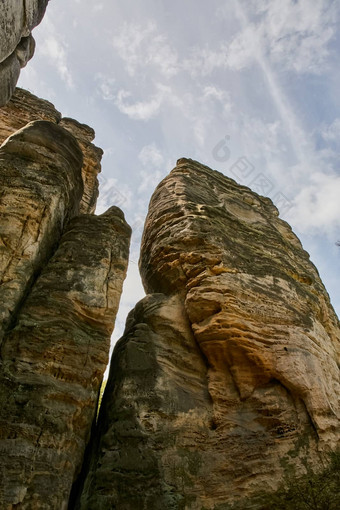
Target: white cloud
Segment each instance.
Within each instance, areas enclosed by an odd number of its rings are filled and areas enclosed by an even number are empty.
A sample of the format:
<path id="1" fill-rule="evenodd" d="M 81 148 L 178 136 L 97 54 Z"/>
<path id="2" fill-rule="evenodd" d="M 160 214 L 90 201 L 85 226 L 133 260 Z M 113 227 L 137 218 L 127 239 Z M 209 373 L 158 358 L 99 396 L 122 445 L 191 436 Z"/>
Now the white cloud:
<path id="1" fill-rule="evenodd" d="M 150 100 L 133 102 L 129 101 L 132 96 L 130 92 L 122 89 L 118 91 L 115 101 L 116 106 L 117 106 L 121 113 L 125 114 L 132 119 L 137 120 L 149 120 L 157 115 L 159 111 L 160 107 L 162 103 L 162 95 L 158 93 L 149 99 Z"/>
<path id="2" fill-rule="evenodd" d="M 234 0 L 233 9 L 241 21 L 241 28 L 231 40 L 222 42 L 216 49 L 208 46 L 192 48 L 190 57 L 185 61 L 184 66 L 194 75 L 198 74 L 204 76 L 211 74 L 216 69 L 230 69 L 238 71 L 257 63 L 258 52 L 268 57 L 272 63 L 288 70 L 300 73 L 308 73 L 321 74 L 328 63 L 329 51 L 329 45 L 336 33 L 336 27 L 338 12 L 335 3 L 327 0 L 270 0 L 256 1 L 249 3 Z M 230 19 L 230 3 L 224 8 L 217 11 Z"/>
<path id="3" fill-rule="evenodd" d="M 177 53 L 168 42 L 166 36 L 158 31 L 155 21 L 149 21 L 145 27 L 135 23 L 124 23 L 119 33 L 113 38 L 112 43 L 113 47 L 124 62 L 127 71 L 130 76 L 133 76 L 140 72 L 144 74 L 147 67 L 153 67 L 157 69 L 160 74 L 167 78 L 174 76 L 178 72 L 177 63 Z"/>
<path id="4" fill-rule="evenodd" d="M 153 143 L 143 147 L 138 156 L 138 159 L 142 162 L 143 166 L 148 166 L 150 165 L 154 167 L 159 167 L 163 165 L 164 159 L 160 151 L 156 146 L 155 143 Z"/>
<path id="5" fill-rule="evenodd" d="M 246 25 L 242 32 L 238 34 L 229 47 L 230 53 L 228 63 L 234 62 L 237 68 L 239 59 L 243 62 L 251 57 L 252 49 L 261 46 L 263 52 L 268 55 L 272 63 L 278 64 L 282 68 L 300 73 L 314 73 L 319 74 L 324 70 L 329 54 L 329 44 L 335 34 L 335 26 L 337 15 L 335 3 L 327 0 L 298 0 L 266 0 L 261 2 L 254 2 L 255 13 L 261 16 L 257 21 Z M 240 16 L 245 15 L 245 9 L 242 14 L 242 4 L 238 3 L 238 7 Z"/>
<path id="6" fill-rule="evenodd" d="M 95 75 L 95 79 L 97 83 L 97 89 L 101 97 L 105 100 L 114 100 L 116 95 L 116 79 L 111 77 L 106 76 L 102 73 L 98 73 Z"/>
<path id="7" fill-rule="evenodd" d="M 335 33 L 334 25 L 334 9 L 329 2 L 321 0 L 308 1 L 302 0 L 295 2 L 291 0 L 279 1 L 269 2 L 264 22 L 261 28 L 267 43 L 267 50 L 270 54 L 272 60 L 280 65 L 284 64 L 287 69 L 302 73 L 321 73 L 327 60 L 329 53 L 328 45 Z"/>
<path id="8" fill-rule="evenodd" d="M 209 101 L 213 101 L 214 103 L 218 104 L 224 113 L 230 113 L 232 105 L 229 92 L 226 90 L 211 84 L 204 87 L 203 92 L 203 100 Z"/>
<path id="9" fill-rule="evenodd" d="M 169 118 L 178 119 L 174 127 L 175 133 L 174 137 L 183 136 L 195 143 L 195 146 L 206 150 L 207 141 L 216 127 L 219 121 L 230 124 L 233 117 L 232 109 L 233 105 L 228 91 L 208 81 L 205 85 L 198 82 L 197 88 L 193 88 L 190 92 L 172 91 L 167 96 L 167 101 L 171 106 Z M 184 134 L 179 135 L 180 131 Z"/>
<path id="10" fill-rule="evenodd" d="M 289 215 L 292 222 L 296 226 L 303 232 L 308 233 L 327 233 L 333 240 L 338 233 L 340 228 L 340 177 L 334 174 L 328 175 L 320 172 L 316 172 L 311 175 L 305 187 L 298 193 L 294 201 L 294 205 Z"/>
<path id="11" fill-rule="evenodd" d="M 185 70 L 194 77 L 197 76 L 208 76 L 216 69 L 228 67 L 227 52 L 227 45 L 223 42 L 217 49 L 213 49 L 208 46 L 202 47 L 199 46 L 193 47 L 189 50 L 189 56 L 183 59 L 181 63 L 181 68 Z"/>
<path id="12" fill-rule="evenodd" d="M 68 47 L 65 41 L 65 38 L 61 37 L 56 28 L 49 13 L 48 9 L 44 18 L 44 23 L 42 23 L 42 31 L 45 35 L 43 44 L 37 45 L 37 52 L 47 58 L 48 62 L 51 66 L 55 67 L 59 76 L 69 89 L 74 89 L 74 80 L 69 66 Z"/>
<path id="13" fill-rule="evenodd" d="M 61 43 L 52 35 L 47 37 L 45 41 L 44 46 L 41 50 L 42 54 L 48 57 L 51 63 L 56 66 L 59 75 L 69 88 L 73 88 L 74 84 L 72 76 L 67 63 L 67 59 L 65 49 Z"/>
<path id="14" fill-rule="evenodd" d="M 198 76 L 208 76 L 218 69 L 229 69 L 239 71 L 256 63 L 256 53 L 254 47 L 259 45 L 258 34 L 255 33 L 253 26 L 249 25 L 242 30 L 229 42 L 221 42 L 217 48 L 212 48 L 207 45 L 203 47 L 198 46 L 190 49 L 189 57 L 185 58 L 182 63 L 182 68 L 189 72 L 193 77 Z"/>
<path id="15" fill-rule="evenodd" d="M 252 24 L 250 24 L 234 37 L 229 46 L 225 50 L 227 55 L 226 60 L 227 66 L 231 69 L 238 71 L 252 64 L 256 61 L 256 50 L 260 43 L 259 37 L 257 32 Z"/>
<path id="16" fill-rule="evenodd" d="M 142 120 L 146 121 L 157 116 L 165 99 L 172 97 L 171 88 L 158 84 L 156 87 L 156 91 L 150 99 L 143 101 L 138 101 L 134 102 L 131 100 L 132 96 L 132 93 L 123 89 L 119 90 L 115 99 L 115 103 L 119 110 L 130 118 L 136 120 Z"/>
<path id="17" fill-rule="evenodd" d="M 321 132 L 321 135 L 325 141 L 334 142 L 340 143 L 340 118 L 336 118 L 330 125 L 326 126 L 324 126 Z"/>

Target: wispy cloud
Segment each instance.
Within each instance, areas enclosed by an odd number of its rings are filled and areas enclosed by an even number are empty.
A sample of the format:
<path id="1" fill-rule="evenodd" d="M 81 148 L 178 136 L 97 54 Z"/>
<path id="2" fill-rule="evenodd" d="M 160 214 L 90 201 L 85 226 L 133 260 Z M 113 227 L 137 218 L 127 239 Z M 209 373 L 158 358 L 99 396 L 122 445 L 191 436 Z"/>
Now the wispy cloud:
<path id="1" fill-rule="evenodd" d="M 176 101 L 176 97 L 172 92 L 170 87 L 162 84 L 156 84 L 156 90 L 152 96 L 148 99 L 135 101 L 133 94 L 129 91 L 122 89 L 117 92 L 114 102 L 121 113 L 125 114 L 130 118 L 134 120 L 140 120 L 147 121 L 157 116 L 160 111 L 162 106 L 165 101 Z"/>
<path id="2" fill-rule="evenodd" d="M 140 152 L 138 156 L 138 158 L 144 166 L 148 166 L 150 165 L 154 167 L 160 167 L 162 166 L 164 162 L 164 158 L 161 152 L 154 142 L 150 144 L 145 146 L 144 146 Z"/>
<path id="3" fill-rule="evenodd" d="M 336 118 L 331 124 L 323 127 L 321 131 L 321 135 L 323 139 L 329 142 L 335 142 L 340 145 L 340 118 Z"/>
<path id="4" fill-rule="evenodd" d="M 70 88 L 74 88 L 74 81 L 67 62 L 67 55 L 65 46 L 58 40 L 56 36 L 52 35 L 46 38 L 44 46 L 41 49 L 42 54 L 46 56 L 49 60 L 51 64 L 55 66 L 61 78 L 66 84 Z"/>
<path id="5" fill-rule="evenodd" d="M 290 215 L 294 218 L 294 223 L 302 232 L 316 234 L 327 233 L 331 239 L 336 239 L 340 229 L 340 203 L 339 199 L 340 193 L 340 176 L 333 174 L 329 175 L 319 172 L 315 172 L 310 176 L 310 180 L 302 190 L 297 195 L 294 201 L 295 203 Z"/>
<path id="6" fill-rule="evenodd" d="M 279 80 L 278 75 L 269 58 L 264 46 L 259 39 L 254 36 L 252 47 L 253 56 L 260 68 L 266 80 L 268 91 L 277 109 L 281 121 L 288 136 L 296 158 L 296 163 L 303 163 L 306 165 L 299 168 L 305 168 L 305 178 L 313 171 L 317 169 L 313 155 L 314 149 L 312 141 L 306 133 L 292 105 Z M 246 30 L 251 24 L 248 18 L 248 14 L 241 5 L 235 2 L 235 11 L 240 19 L 243 30 Z M 284 0 L 293 6 L 293 3 L 289 0 Z"/>
<path id="7" fill-rule="evenodd" d="M 230 97 L 230 93 L 226 90 L 219 87 L 215 85 L 210 84 L 203 87 L 203 94 L 201 99 L 205 102 L 209 102 L 211 107 L 211 102 L 217 104 L 222 112 L 228 114 L 230 113 L 232 106 L 232 102 Z"/>
<path id="8" fill-rule="evenodd" d="M 163 98 L 163 94 L 160 92 L 158 92 L 148 100 L 134 102 L 130 99 L 133 97 L 131 92 L 122 89 L 118 91 L 115 99 L 115 103 L 121 113 L 125 114 L 132 119 L 137 120 L 142 120 L 146 121 L 149 120 L 157 115 L 160 109 L 162 102 Z"/>
<path id="9" fill-rule="evenodd" d="M 156 68 L 160 74 L 167 78 L 174 76 L 178 71 L 177 61 L 178 59 L 177 54 L 168 41 L 165 35 L 159 31 L 154 21 L 150 21 L 144 26 L 134 23 L 125 23 L 119 32 L 112 38 L 112 45 L 115 50 L 123 61 L 126 69 L 130 76 L 134 76 L 141 72 L 145 73 L 146 68 Z"/>
<path id="10" fill-rule="evenodd" d="M 101 72 L 95 74 L 95 80 L 97 84 L 97 89 L 100 96 L 105 100 L 114 100 L 116 96 L 116 88 L 117 86 L 115 78 L 108 76 Z"/>
<path id="11" fill-rule="evenodd" d="M 199 46 L 190 48 L 187 56 L 182 59 L 181 67 L 194 77 L 197 76 L 209 76 L 214 70 L 228 67 L 227 46 L 225 43 L 221 43 L 218 48 L 212 48 L 207 45 L 203 47 Z"/>
<path id="12" fill-rule="evenodd" d="M 262 40 L 265 49 L 272 61 L 289 70 L 293 70 L 299 73 L 312 73 L 319 74 L 323 72 L 329 55 L 329 44 L 335 34 L 337 11 L 336 2 L 321 0 L 315 0 L 311 2 L 307 0 L 265 0 L 261 2 L 253 2 L 256 12 L 261 15 L 261 20 L 254 26 L 257 37 Z"/>
<path id="13" fill-rule="evenodd" d="M 336 28 L 339 17 L 339 9 L 335 2 L 328 0 L 316 0 L 312 2 L 308 0 L 257 0 L 252 2 L 234 1 L 235 12 L 247 12 L 248 21 L 230 40 L 221 42 L 217 48 L 207 45 L 190 48 L 189 55 L 181 64 L 193 75 L 207 76 L 217 69 L 230 69 L 238 71 L 256 64 L 257 54 L 259 50 L 267 57 L 272 64 L 279 66 L 281 71 L 284 69 L 298 73 L 306 73 L 319 74 L 323 73 L 329 64 L 330 44 L 336 34 Z M 221 16 L 230 17 L 230 3 L 224 7 L 217 9 Z M 253 21 L 248 20 L 252 15 Z"/>
<path id="14" fill-rule="evenodd" d="M 47 9 L 43 22 L 38 28 L 40 32 L 40 38 L 43 38 L 43 43 L 37 44 L 36 51 L 36 56 L 41 55 L 46 60 L 48 65 L 55 69 L 57 73 L 68 89 L 72 89 L 75 88 L 75 81 L 71 69 L 69 53 L 69 47 L 64 33 L 59 31 L 61 29 L 55 23 L 49 9 Z"/>

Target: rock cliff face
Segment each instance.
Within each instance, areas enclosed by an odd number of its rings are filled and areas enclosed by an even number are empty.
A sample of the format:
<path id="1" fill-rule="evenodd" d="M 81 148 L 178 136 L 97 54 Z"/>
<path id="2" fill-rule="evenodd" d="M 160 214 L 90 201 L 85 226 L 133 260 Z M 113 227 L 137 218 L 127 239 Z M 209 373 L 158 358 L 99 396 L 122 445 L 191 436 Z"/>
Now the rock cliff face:
<path id="1" fill-rule="evenodd" d="M 278 218 L 277 210 L 271 201 L 194 161 L 181 158 L 174 170 L 158 186 L 151 200 L 142 241 L 140 267 L 145 288 L 148 294 L 129 315 L 124 335 L 116 346 L 83 488 L 77 507 L 83 509 L 225 509 L 240 501 L 240 508 L 260 508 L 256 495 L 260 491 L 275 490 L 283 475 L 294 467 L 299 473 L 305 461 L 318 466 L 324 453 L 336 447 L 339 435 L 339 370 L 340 336 L 339 323 L 316 269 L 287 223 Z"/>
<path id="2" fill-rule="evenodd" d="M 1 296 L 2 304 L 0 314 L 1 319 L 0 340 L 9 326 L 13 321 L 18 307 L 40 269 L 53 253 L 66 221 L 79 212 L 79 203 L 83 190 L 81 175 L 82 155 L 77 141 L 64 130 L 55 125 L 45 121 L 36 121 L 28 125 L 8 139 L 0 148 L 0 166 L 1 194 L 0 201 L 1 221 L 0 225 L 1 241 L 0 247 L 1 253 L 0 265 L 1 275 Z"/>
<path id="3" fill-rule="evenodd" d="M 48 120 L 35 120 L 17 131 L 4 142 L 0 149 L 0 380 L 0 507 L 6 509 L 66 509 L 72 485 L 80 470 L 94 420 L 100 385 L 108 358 L 110 340 L 127 267 L 130 230 L 120 210 L 114 206 L 100 216 L 81 214 L 85 209 L 91 211 L 95 206 L 97 166 L 89 161 L 94 153 L 100 162 L 101 153 L 88 141 L 94 135 L 92 130 L 70 119 L 59 120 L 48 103 L 46 110 L 53 116 Z M 2 115 L 1 126 L 18 123 L 20 119 L 14 115 Z M 91 175 L 84 183 L 84 160 Z"/>
<path id="4" fill-rule="evenodd" d="M 85 214 L 94 212 L 96 203 L 98 196 L 98 181 L 97 176 L 101 170 L 101 160 L 103 153 L 102 149 L 95 146 L 92 142 L 95 136 L 94 130 L 85 124 L 81 124 L 75 120 L 68 118 L 62 118 L 61 113 L 56 110 L 53 104 L 37 97 L 25 90 L 17 88 L 8 104 L 1 109 L 0 120 L 0 143 L 4 143 L 5 139 L 32 121 L 39 120 L 44 120 L 58 124 L 70 132 L 76 137 L 82 151 L 83 159 L 82 172 L 83 188 L 84 186 L 83 195 L 80 204 L 80 212 Z"/>
<path id="5" fill-rule="evenodd" d="M 49 0 L 2 0 L 1 5 L 0 34 L 0 107 L 4 105 L 8 102 L 12 95 L 19 77 L 20 71 L 33 56 L 35 47 L 35 42 L 31 32 L 33 28 L 39 24 L 43 17 Z"/>
<path id="6" fill-rule="evenodd" d="M 124 335 L 115 348 L 109 378 L 98 420 L 95 426 L 99 390 L 108 357 L 109 345 L 127 266 L 130 229 L 116 206 L 100 216 L 94 216 L 102 151 L 93 144 L 94 130 L 72 119 L 62 117 L 52 104 L 18 88 L 0 116 L 0 295 L 0 508 L 11 509 L 145 510 L 228 510 L 236 503 L 244 510 L 261 508 L 257 493 L 274 491 L 285 473 L 302 470 L 305 462 L 318 466 L 326 452 L 337 447 L 339 432 L 339 379 L 340 325 L 315 267 L 287 223 L 281 220 L 272 202 L 195 161 L 182 159 L 157 188 L 151 200 L 142 241 L 140 268 L 147 295 L 129 314 Z"/>

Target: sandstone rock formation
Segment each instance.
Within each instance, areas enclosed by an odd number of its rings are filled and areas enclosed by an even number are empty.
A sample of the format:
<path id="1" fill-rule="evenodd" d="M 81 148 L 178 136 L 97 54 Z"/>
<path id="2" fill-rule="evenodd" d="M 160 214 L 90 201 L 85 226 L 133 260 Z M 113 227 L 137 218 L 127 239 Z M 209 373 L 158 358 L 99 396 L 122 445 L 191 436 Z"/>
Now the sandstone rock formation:
<path id="1" fill-rule="evenodd" d="M 30 123 L 7 139 L 0 149 L 0 321 L 1 325 L 0 356 L 0 507 L 6 509 L 66 509 L 72 484 L 78 475 L 95 416 L 100 385 L 108 358 L 110 340 L 127 267 L 130 230 L 120 210 L 114 206 L 100 216 L 80 213 L 84 188 L 82 176 L 83 154 L 80 145 L 86 149 L 88 138 L 94 134 L 71 120 L 65 120 L 68 130 L 52 122 L 44 120 Z M 80 144 L 70 131 L 80 138 Z"/>
<path id="2" fill-rule="evenodd" d="M 15 318 L 17 308 L 25 296 L 41 268 L 51 256 L 56 246 L 66 222 L 73 216 L 79 213 L 79 204 L 83 191 L 83 186 L 81 176 L 82 154 L 76 139 L 63 129 L 54 124 L 44 121 L 35 121 L 13 135 L 0 147 L 0 184 L 1 188 L 0 207 L 1 214 L 0 237 L 1 306 L 0 313 L 0 342 L 6 330 Z"/>
<path id="3" fill-rule="evenodd" d="M 110 374 L 83 484 L 76 506 L 82 509 L 195 509 L 223 510 L 240 501 L 239 509 L 261 508 L 256 495 L 261 491 L 275 490 L 284 474 L 293 469 L 302 470 L 305 462 L 318 466 L 325 452 L 337 446 L 339 434 L 339 369 L 340 335 L 339 323 L 317 271 L 288 224 L 279 218 L 277 210 L 271 201 L 194 161 L 181 159 L 174 170 L 158 186 L 151 200 L 143 236 L 140 265 L 144 285 L 148 294 L 129 315 L 124 335 L 115 348 Z"/>
<path id="4" fill-rule="evenodd" d="M 0 34 L 0 107 L 6 104 L 9 100 L 13 93 L 20 74 L 20 69 L 24 67 L 34 54 L 35 44 L 34 38 L 31 34 L 32 29 L 39 24 L 43 17 L 49 0 L 2 0 L 1 5 Z"/>
<path id="5" fill-rule="evenodd" d="M 102 404 L 88 473 L 81 499 L 75 508 L 90 509 L 165 509 L 170 510 L 190 508 L 188 495 L 180 490 L 187 484 L 191 484 L 202 467 L 202 454 L 215 434 L 212 429 L 211 416 L 212 407 L 206 382 L 206 365 L 193 335 L 180 297 L 176 295 L 153 294 L 145 297 L 128 316 L 124 337 L 116 344 L 112 360 L 109 379 Z M 204 470 L 209 473 L 214 464 L 206 463 Z"/>
<path id="6" fill-rule="evenodd" d="M 1 109 L 0 120 L 0 143 L 3 143 L 5 139 L 30 122 L 37 120 L 45 120 L 59 124 L 73 134 L 77 139 L 83 154 L 83 161 L 82 174 L 84 190 L 82 199 L 80 205 L 80 212 L 85 214 L 94 212 L 97 198 L 98 198 L 98 181 L 97 176 L 101 170 L 101 160 L 103 151 L 92 143 L 95 136 L 94 130 L 88 126 L 68 118 L 62 118 L 61 114 L 55 109 L 54 105 L 47 101 L 39 98 L 24 89 L 17 88 L 8 104 Z"/>
<path id="7" fill-rule="evenodd" d="M 82 178 L 83 178 L 84 191 L 80 205 L 80 213 L 94 213 L 99 192 L 98 190 L 99 185 L 97 176 L 101 170 L 100 162 L 103 154 L 103 150 L 91 143 L 95 136 L 94 130 L 88 126 L 80 123 L 73 119 L 67 118 L 62 118 L 58 124 L 72 133 L 76 137 L 83 154 Z"/>
<path id="8" fill-rule="evenodd" d="M 0 115 L 0 143 L 2 143 L 10 136 L 30 122 L 37 120 L 45 120 L 55 123 L 59 123 L 61 119 L 61 113 L 57 111 L 53 104 L 46 100 L 42 99 L 23 89 L 17 87 L 15 90 L 11 99 L 6 105 L 1 108 Z"/>

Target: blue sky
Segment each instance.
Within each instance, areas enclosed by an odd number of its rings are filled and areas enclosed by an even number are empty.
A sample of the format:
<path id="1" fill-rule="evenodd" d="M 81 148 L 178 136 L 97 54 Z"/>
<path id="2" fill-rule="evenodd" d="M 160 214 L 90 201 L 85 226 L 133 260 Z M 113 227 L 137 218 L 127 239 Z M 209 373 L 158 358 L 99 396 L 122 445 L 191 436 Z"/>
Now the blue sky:
<path id="1" fill-rule="evenodd" d="M 33 34 L 37 43 L 35 56 L 22 72 L 18 85 L 54 103 L 64 116 L 70 116 L 93 127 L 96 132 L 95 143 L 104 149 L 98 214 L 115 202 L 124 210 L 127 220 L 134 227 L 128 277 L 125 285 L 113 340 L 121 335 L 128 312 L 143 295 L 137 268 L 140 236 L 149 200 L 156 185 L 173 168 L 180 157 L 193 158 L 272 198 L 280 210 L 281 216 L 289 222 L 318 268 L 336 311 L 340 315 L 340 291 L 339 287 L 340 249 L 334 243 L 340 239 L 340 172 L 339 165 L 340 127 L 339 2 L 326 0 L 212 0 L 208 2 L 201 0 L 126 0 L 122 2 L 110 0 L 50 0 L 45 17 Z"/>

